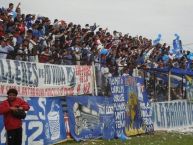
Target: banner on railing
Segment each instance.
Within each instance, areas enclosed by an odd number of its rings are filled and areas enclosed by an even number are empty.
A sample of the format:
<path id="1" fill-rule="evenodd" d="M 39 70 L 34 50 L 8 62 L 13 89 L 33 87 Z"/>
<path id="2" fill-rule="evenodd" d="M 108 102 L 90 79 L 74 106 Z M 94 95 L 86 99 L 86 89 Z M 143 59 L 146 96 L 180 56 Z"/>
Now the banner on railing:
<path id="1" fill-rule="evenodd" d="M 193 104 L 192 102 L 188 102 L 185 100 L 177 100 L 179 101 L 162 102 L 158 102 L 153 104 L 153 116 L 152 116 L 154 124 L 155 130 L 167 130 L 184 127 L 188 127 L 193 125 Z"/>
<path id="2" fill-rule="evenodd" d="M 111 90 L 114 103 L 115 122 L 116 130 L 116 136 L 118 136 L 123 133 L 124 133 L 128 136 L 135 135 L 142 133 L 150 132 L 154 131 L 153 123 L 151 119 L 152 112 L 146 92 L 144 88 L 143 79 L 135 77 L 127 76 L 122 77 L 110 78 Z"/>
<path id="3" fill-rule="evenodd" d="M 116 136 L 118 136 L 123 133 L 124 133 L 125 126 L 126 124 L 125 119 L 126 105 L 125 107 L 126 102 L 125 97 L 125 92 L 124 77 L 112 77 L 111 79 L 110 77 L 111 91 L 113 99 L 114 106 L 115 122 L 116 132 Z"/>
<path id="4" fill-rule="evenodd" d="M 110 139 L 114 138 L 115 128 L 114 113 L 112 101 L 111 99 L 97 96 L 80 96 L 78 97 L 67 97 L 67 104 L 68 112 L 70 123 L 70 131 L 73 138 L 77 141 L 93 138 L 101 138 Z"/>
<path id="5" fill-rule="evenodd" d="M 23 141 L 22 145 L 27 145 L 31 144 L 35 145 L 42 144 L 40 145 L 47 144 L 52 144 L 62 140 L 66 139 L 66 132 L 64 122 L 64 116 L 60 102 L 60 98 L 38 98 L 32 97 L 34 98 L 27 98 L 26 96 L 25 100 L 30 104 L 30 109 L 27 113 L 25 120 L 23 120 L 23 137 L 22 141 Z M 6 132 L 4 127 L 3 124 L 2 116 L 1 115 L 0 122 L 0 145 L 5 145 L 6 141 Z"/>
<path id="6" fill-rule="evenodd" d="M 136 135 L 136 134 L 145 133 L 144 129 L 142 129 L 142 118 L 141 114 L 140 109 L 139 97 L 142 97 L 140 96 L 138 96 L 138 90 L 137 86 L 138 82 L 137 78 L 128 76 L 129 77 L 125 77 L 125 83 L 126 91 L 127 93 L 125 97 L 126 101 L 126 121 L 125 132 L 127 136 Z"/>
<path id="7" fill-rule="evenodd" d="M 8 89 L 13 87 L 17 89 L 19 95 L 27 97 L 42 96 L 46 97 L 47 96 L 53 97 L 54 96 L 81 95 L 82 94 L 91 94 L 93 90 L 93 86 L 92 67 L 90 66 L 67 66 L 48 64 L 38 63 L 4 59 L 0 59 L 0 95 L 6 95 Z"/>
<path id="8" fill-rule="evenodd" d="M 126 125 L 125 132 L 127 136 L 136 135 L 142 133 L 150 132 L 154 131 L 153 124 L 151 117 L 152 114 L 151 109 L 148 98 L 147 97 L 146 91 L 144 87 L 143 81 L 145 81 L 141 78 L 133 77 L 127 76 L 129 77 L 125 77 L 125 81 L 126 91 L 127 92 L 126 97 Z"/>
<path id="9" fill-rule="evenodd" d="M 154 131 L 154 128 L 152 120 L 152 108 L 149 100 L 148 97 L 144 84 L 144 79 L 140 78 L 137 78 L 137 83 L 136 87 L 137 85 L 138 94 L 138 98 L 140 109 L 140 114 L 142 118 L 142 129 L 145 130 L 145 133 L 152 132 Z"/>

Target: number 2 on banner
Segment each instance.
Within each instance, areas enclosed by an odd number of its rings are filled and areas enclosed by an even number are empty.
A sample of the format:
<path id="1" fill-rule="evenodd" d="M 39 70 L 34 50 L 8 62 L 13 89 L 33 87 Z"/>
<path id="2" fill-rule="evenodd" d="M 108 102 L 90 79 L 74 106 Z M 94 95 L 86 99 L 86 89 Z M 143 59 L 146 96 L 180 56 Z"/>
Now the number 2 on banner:
<path id="1" fill-rule="evenodd" d="M 39 145 L 43 144 L 43 139 L 41 139 L 38 141 L 33 141 L 39 136 L 40 136 L 43 131 L 43 126 L 42 122 L 35 121 L 31 121 L 29 125 L 29 129 L 38 128 L 30 137 L 29 135 L 28 142 L 29 143 L 34 145 L 37 144 L 35 145 Z"/>
<path id="2" fill-rule="evenodd" d="M 22 141 L 23 141 L 22 145 L 43 145 L 44 143 L 43 139 L 36 140 L 38 139 L 35 138 L 38 138 L 41 134 L 43 131 L 43 126 L 42 122 L 34 121 L 30 121 L 32 122 L 29 122 L 28 128 L 27 126 L 24 122 L 23 127 L 23 131 L 31 130 L 35 128 L 37 128 L 32 134 L 27 137 L 27 133 L 25 132 L 23 133 L 23 137 Z"/>

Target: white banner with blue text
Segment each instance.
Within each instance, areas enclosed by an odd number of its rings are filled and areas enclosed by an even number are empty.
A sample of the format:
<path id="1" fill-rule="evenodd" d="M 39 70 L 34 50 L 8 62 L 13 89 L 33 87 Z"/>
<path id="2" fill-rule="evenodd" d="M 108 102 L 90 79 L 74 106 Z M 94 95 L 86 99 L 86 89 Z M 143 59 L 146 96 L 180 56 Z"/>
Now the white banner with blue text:
<path id="1" fill-rule="evenodd" d="M 158 102 L 153 104 L 153 115 L 152 119 L 154 123 L 154 129 L 157 130 L 170 130 L 182 128 L 189 127 L 193 126 L 193 103 L 186 100 L 175 100 L 177 101 L 163 102 Z"/>
<path id="2" fill-rule="evenodd" d="M 17 88 L 19 96 L 32 97 L 42 97 L 51 96 L 49 97 L 58 96 L 69 96 L 87 94 L 91 94 L 93 90 L 93 87 L 92 66 L 75 66 L 46 64 L 42 63 L 28 62 L 20 61 L 16 60 L 0 59 L 0 93 L 2 96 L 6 96 L 8 88 Z"/>

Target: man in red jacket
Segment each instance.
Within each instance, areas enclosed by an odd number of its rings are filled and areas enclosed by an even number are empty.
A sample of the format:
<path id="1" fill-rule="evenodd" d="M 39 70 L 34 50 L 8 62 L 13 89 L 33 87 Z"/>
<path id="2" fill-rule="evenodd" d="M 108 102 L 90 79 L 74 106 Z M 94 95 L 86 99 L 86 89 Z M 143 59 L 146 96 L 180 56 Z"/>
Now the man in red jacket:
<path id="1" fill-rule="evenodd" d="M 15 111 L 16 111 L 19 109 L 23 109 L 24 111 L 28 111 L 30 107 L 29 108 L 29 104 L 20 98 L 17 97 L 18 92 L 16 91 L 18 90 L 11 88 L 13 89 L 9 89 L 7 93 L 8 97 L 9 98 L 0 103 L 0 115 L 2 114 L 4 118 L 4 125 L 7 132 L 7 145 L 21 145 L 22 143 L 22 120 L 15 117 L 14 117 L 12 113 Z"/>

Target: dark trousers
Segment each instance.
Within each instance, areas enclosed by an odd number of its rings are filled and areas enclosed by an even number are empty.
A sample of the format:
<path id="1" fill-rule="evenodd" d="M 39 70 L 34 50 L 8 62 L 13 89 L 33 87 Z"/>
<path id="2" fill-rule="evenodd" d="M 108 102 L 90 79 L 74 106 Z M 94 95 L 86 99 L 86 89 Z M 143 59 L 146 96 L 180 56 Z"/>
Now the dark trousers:
<path id="1" fill-rule="evenodd" d="M 7 131 L 7 145 L 22 145 L 22 128 L 20 128 L 16 129 Z"/>

